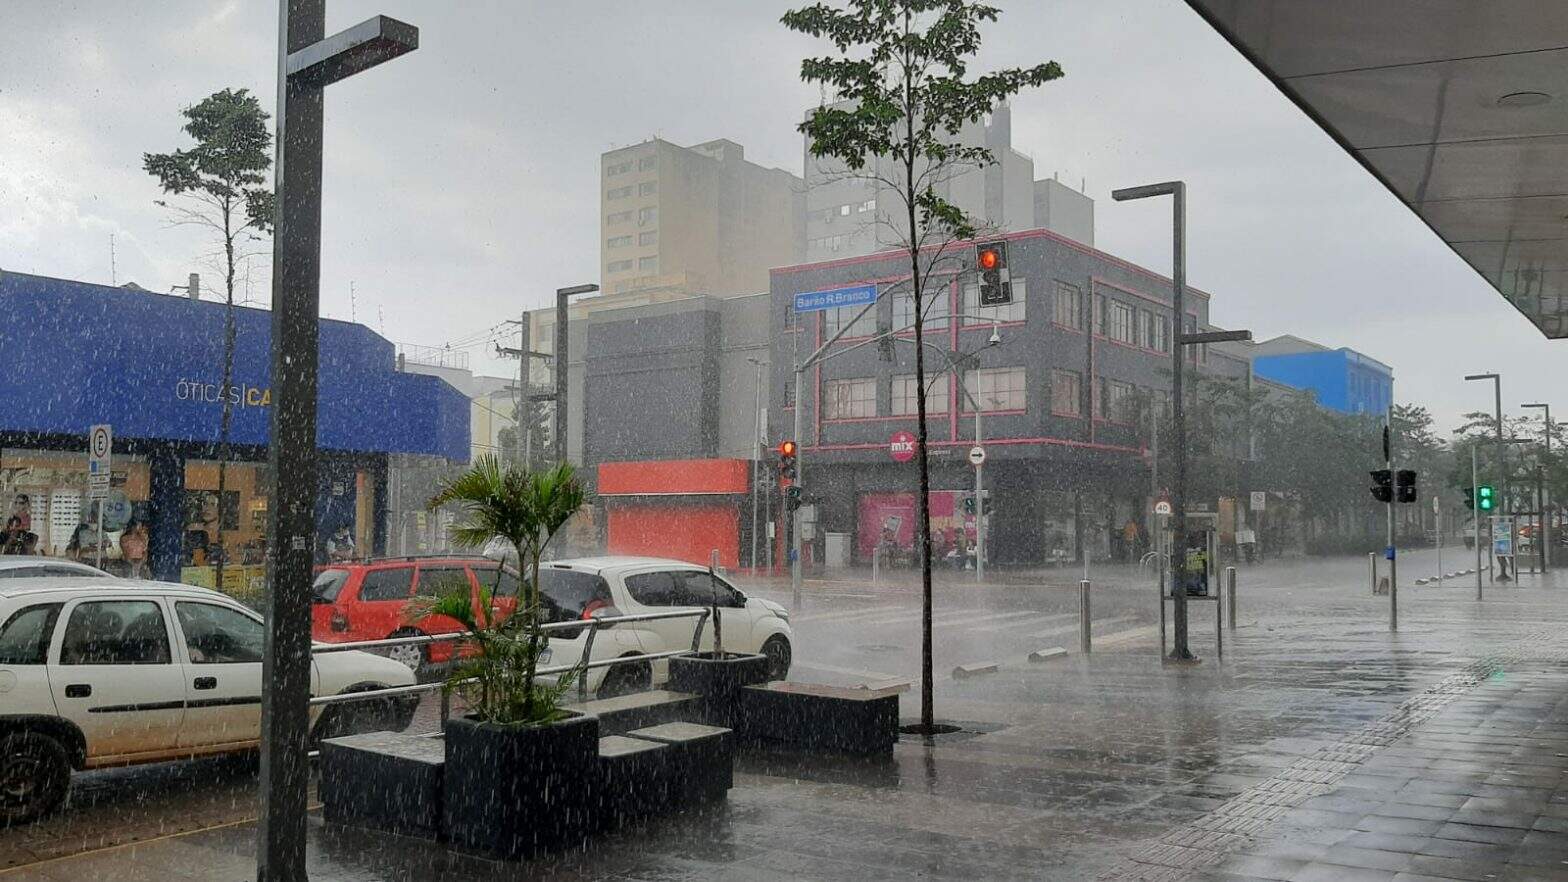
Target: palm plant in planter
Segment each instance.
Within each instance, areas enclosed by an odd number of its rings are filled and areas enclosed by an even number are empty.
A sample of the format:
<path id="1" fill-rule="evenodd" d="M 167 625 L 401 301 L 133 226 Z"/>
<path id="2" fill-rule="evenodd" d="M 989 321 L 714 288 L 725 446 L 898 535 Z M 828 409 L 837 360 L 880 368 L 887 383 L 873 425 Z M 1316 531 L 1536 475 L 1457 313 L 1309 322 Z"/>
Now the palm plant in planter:
<path id="1" fill-rule="evenodd" d="M 516 610 L 502 617 L 492 590 L 482 590 L 478 604 L 463 590 L 416 606 L 411 615 L 446 614 L 461 623 L 475 652 L 455 667 L 444 686 L 467 701 L 469 714 L 449 720 L 445 728 L 446 756 L 443 828 L 454 844 L 497 857 L 519 858 L 580 843 L 588 831 L 598 740 L 598 719 L 559 706 L 570 677 L 563 675 L 549 684 L 538 682 L 539 663 L 548 645 L 539 577 L 539 564 L 550 541 L 584 501 L 584 493 L 570 464 L 535 472 L 500 463 L 494 456 L 484 456 L 430 499 L 430 509 L 456 504 L 463 516 L 451 535 L 460 544 L 481 546 L 499 538 L 512 546 L 524 581 Z"/>

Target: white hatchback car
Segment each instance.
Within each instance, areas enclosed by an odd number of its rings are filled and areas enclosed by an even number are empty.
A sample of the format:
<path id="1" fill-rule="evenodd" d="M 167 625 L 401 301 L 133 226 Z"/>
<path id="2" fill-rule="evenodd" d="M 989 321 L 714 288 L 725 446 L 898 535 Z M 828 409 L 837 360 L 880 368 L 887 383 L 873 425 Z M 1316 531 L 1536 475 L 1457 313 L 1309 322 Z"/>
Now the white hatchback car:
<path id="1" fill-rule="evenodd" d="M 260 738 L 264 622 L 253 612 L 216 591 L 168 583 L 56 577 L 0 580 L 0 828 L 46 814 L 65 798 L 72 770 L 135 764 L 254 749 Z M 311 695 L 328 695 L 415 684 L 413 672 L 398 662 L 364 652 L 319 654 L 312 664 Z M 317 737 L 408 726 L 418 699 L 398 698 L 312 708 L 313 732 Z"/>
<path id="2" fill-rule="evenodd" d="M 541 564 L 540 582 L 543 601 L 553 621 L 587 620 L 591 618 L 702 608 L 717 604 L 725 652 L 761 653 L 769 657 L 769 679 L 785 679 L 791 665 L 793 636 L 785 607 L 766 599 L 750 598 L 707 568 L 679 561 L 644 557 L 611 556 L 547 561 Z M 690 648 L 697 617 L 685 617 L 615 625 L 596 635 L 592 653 L 593 660 L 624 658 L 628 662 L 589 670 L 586 685 L 601 698 L 646 689 L 667 680 L 668 661 L 636 662 L 636 656 Z M 586 642 L 586 629 L 553 634 L 549 642 L 551 666 L 580 663 Z M 704 625 L 699 649 L 711 652 L 715 640 L 712 621 Z"/>

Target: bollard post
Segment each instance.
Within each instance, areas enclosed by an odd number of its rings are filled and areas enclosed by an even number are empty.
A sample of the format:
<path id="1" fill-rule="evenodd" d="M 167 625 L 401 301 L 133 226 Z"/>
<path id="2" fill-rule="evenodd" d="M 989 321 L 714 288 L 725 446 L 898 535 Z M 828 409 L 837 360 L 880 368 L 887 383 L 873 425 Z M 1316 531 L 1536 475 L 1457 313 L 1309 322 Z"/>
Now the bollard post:
<path id="1" fill-rule="evenodd" d="M 1376 552 L 1369 552 L 1368 556 L 1370 569 L 1370 582 L 1372 594 L 1377 595 L 1377 559 Z"/>
<path id="2" fill-rule="evenodd" d="M 1225 602 L 1227 613 L 1227 622 L 1229 630 L 1236 630 L 1236 604 L 1237 568 L 1229 565 L 1226 569 Z"/>
<path id="3" fill-rule="evenodd" d="M 444 688 L 440 693 L 440 697 L 439 716 L 443 731 L 446 724 L 450 718 L 451 704 L 450 693 Z"/>
<path id="4" fill-rule="evenodd" d="M 871 581 L 873 586 L 879 585 L 880 577 L 880 563 L 882 544 L 880 541 L 873 546 L 872 559 Z"/>
<path id="5" fill-rule="evenodd" d="M 1091 627 L 1091 602 L 1090 598 L 1091 584 L 1089 580 L 1081 580 L 1080 585 L 1080 643 L 1082 652 L 1087 655 L 1091 653 L 1092 646 Z"/>

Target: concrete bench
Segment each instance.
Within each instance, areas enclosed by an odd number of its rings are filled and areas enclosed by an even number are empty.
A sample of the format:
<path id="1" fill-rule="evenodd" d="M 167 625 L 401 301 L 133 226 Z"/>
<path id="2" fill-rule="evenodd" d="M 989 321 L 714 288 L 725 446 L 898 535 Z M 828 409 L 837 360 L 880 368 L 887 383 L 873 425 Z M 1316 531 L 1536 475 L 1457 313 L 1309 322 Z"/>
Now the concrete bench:
<path id="1" fill-rule="evenodd" d="M 627 737 L 666 745 L 670 748 L 673 761 L 666 766 L 674 774 L 669 793 L 671 810 L 678 810 L 690 804 L 723 798 L 733 784 L 733 735 L 730 729 L 695 723 L 673 722 L 627 732 Z"/>
<path id="2" fill-rule="evenodd" d="M 702 714 L 701 699 L 695 694 L 664 690 L 651 690 L 610 698 L 593 700 L 571 705 L 572 709 L 598 717 L 601 736 L 624 734 L 629 731 L 669 722 L 700 719 Z"/>
<path id="3" fill-rule="evenodd" d="M 595 807 L 598 817 L 597 829 L 612 830 L 631 820 L 659 813 L 669 808 L 671 791 L 678 785 L 675 752 L 669 744 L 652 740 L 616 735 L 600 737 L 598 752 L 599 795 L 600 803 Z"/>
<path id="4" fill-rule="evenodd" d="M 321 747 L 319 792 L 325 821 L 371 828 L 399 834 L 437 839 L 441 829 L 445 749 L 441 739 L 389 732 L 377 732 L 323 740 Z"/>
<path id="5" fill-rule="evenodd" d="M 899 716 L 898 694 L 908 688 L 906 684 L 892 684 L 876 689 L 839 687 L 814 684 L 774 681 L 766 684 L 744 687 L 738 695 L 736 732 L 742 738 L 782 742 L 803 748 L 861 754 L 889 753 L 897 741 Z"/>

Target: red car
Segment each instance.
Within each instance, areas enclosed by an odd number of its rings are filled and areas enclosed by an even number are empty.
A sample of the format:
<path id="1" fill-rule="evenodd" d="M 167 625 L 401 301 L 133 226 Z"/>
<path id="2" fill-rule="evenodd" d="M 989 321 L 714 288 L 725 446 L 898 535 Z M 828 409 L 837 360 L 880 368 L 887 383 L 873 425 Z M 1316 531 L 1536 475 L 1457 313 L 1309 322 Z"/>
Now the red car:
<path id="1" fill-rule="evenodd" d="M 515 610 L 520 581 L 511 567 L 502 569 L 497 561 L 481 557 L 442 557 L 399 558 L 318 566 L 313 587 L 312 636 L 315 641 L 335 643 L 460 632 L 458 621 L 444 616 L 427 616 L 409 621 L 409 603 L 414 597 L 440 597 L 464 588 L 471 594 L 477 612 L 481 584 L 491 592 L 502 618 Z M 456 644 L 434 643 L 426 645 L 389 647 L 385 654 L 417 671 L 429 664 L 451 661 Z"/>

